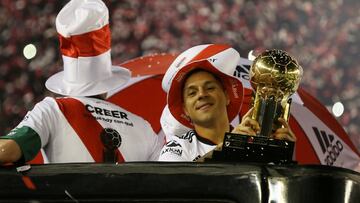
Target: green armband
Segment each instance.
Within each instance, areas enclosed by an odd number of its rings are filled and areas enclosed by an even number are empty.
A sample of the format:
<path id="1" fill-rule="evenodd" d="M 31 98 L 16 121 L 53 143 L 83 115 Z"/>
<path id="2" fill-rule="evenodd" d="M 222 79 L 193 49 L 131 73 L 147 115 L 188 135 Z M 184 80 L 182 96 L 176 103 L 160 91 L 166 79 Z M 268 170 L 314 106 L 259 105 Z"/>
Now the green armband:
<path id="1" fill-rule="evenodd" d="M 40 137 L 32 128 L 25 126 L 22 127 L 13 129 L 5 136 L 1 136 L 0 139 L 11 139 L 15 141 L 20 147 L 25 162 L 32 160 L 37 154 L 41 148 L 41 142 Z"/>

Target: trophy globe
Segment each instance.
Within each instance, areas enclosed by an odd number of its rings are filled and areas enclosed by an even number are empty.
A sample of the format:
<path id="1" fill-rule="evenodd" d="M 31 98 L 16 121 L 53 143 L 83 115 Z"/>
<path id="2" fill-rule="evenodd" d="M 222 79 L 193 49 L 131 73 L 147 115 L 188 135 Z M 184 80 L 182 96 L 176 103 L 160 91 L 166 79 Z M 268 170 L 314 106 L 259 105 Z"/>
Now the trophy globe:
<path id="1" fill-rule="evenodd" d="M 250 69 L 250 79 L 251 85 L 255 91 L 254 107 L 252 117 L 253 119 L 258 121 L 261 127 L 261 134 L 264 136 L 268 136 L 275 127 L 272 124 L 277 121 L 277 118 L 281 116 L 287 121 L 289 115 L 291 99 L 288 98 L 297 90 L 304 71 L 297 61 L 286 52 L 278 49 L 273 49 L 271 50 L 267 50 L 256 57 Z"/>
<path id="2" fill-rule="evenodd" d="M 255 58 L 250 69 L 250 82 L 254 90 L 254 95 L 253 108 L 251 118 L 259 122 L 260 128 L 260 132 L 256 136 L 250 135 L 231 133 L 225 133 L 223 144 L 221 151 L 214 151 L 213 156 L 213 160 L 232 161 L 238 161 L 268 163 L 283 164 L 292 164 L 297 162 L 292 160 L 294 150 L 295 142 L 285 140 L 275 139 L 271 136 L 274 131 L 282 126 L 278 121 L 279 116 L 283 118 L 287 121 L 289 116 L 291 100 L 290 96 L 296 91 L 298 87 L 303 74 L 303 70 L 296 60 L 284 51 L 274 49 L 265 51 Z"/>

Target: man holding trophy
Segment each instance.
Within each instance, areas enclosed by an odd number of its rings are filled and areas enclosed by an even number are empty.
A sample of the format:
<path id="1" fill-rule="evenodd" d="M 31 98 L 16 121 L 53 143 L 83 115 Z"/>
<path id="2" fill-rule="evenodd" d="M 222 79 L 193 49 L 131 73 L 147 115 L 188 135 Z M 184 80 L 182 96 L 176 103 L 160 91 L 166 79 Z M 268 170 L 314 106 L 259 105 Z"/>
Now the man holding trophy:
<path id="1" fill-rule="evenodd" d="M 227 152 L 235 151 L 240 148 L 246 150 L 249 141 L 253 140 L 258 141 L 253 137 L 264 137 L 268 139 L 282 141 L 287 145 L 296 142 L 296 137 L 290 130 L 287 120 L 290 106 L 287 97 L 291 95 L 298 85 L 292 86 L 293 81 L 300 81 L 302 73 L 301 67 L 290 57 L 286 53 L 279 51 L 271 51 L 260 55 L 259 63 L 254 60 L 254 65 L 261 67 L 260 71 L 255 70 L 253 74 L 255 76 L 252 82 L 257 95 L 254 101 L 255 106 L 246 114 L 239 125 L 234 128 L 229 124 L 239 112 L 242 102 L 243 90 L 241 82 L 232 75 L 240 58 L 239 53 L 231 47 L 225 45 L 212 44 L 195 46 L 181 53 L 170 66 L 163 79 L 163 88 L 168 94 L 168 102 L 169 110 L 176 120 L 192 130 L 182 135 L 174 135 L 163 148 L 159 160 L 163 161 L 192 161 L 201 160 L 206 157 L 211 157 L 213 152 L 222 148 L 224 152 L 214 158 L 234 157 Z M 245 145 L 233 137 L 240 137 L 253 138 L 250 140 L 246 139 Z M 280 77 L 285 73 L 290 73 L 287 81 Z M 274 61 L 269 60 L 265 55 L 269 55 Z M 278 85 L 285 88 L 278 90 Z M 280 60 L 281 64 L 276 61 Z M 226 136 L 230 136 L 229 140 Z"/>
<path id="2" fill-rule="evenodd" d="M 253 97 L 253 106 L 248 113 L 246 113 L 241 122 L 232 132 L 225 135 L 223 152 L 218 154 L 215 158 L 222 160 L 237 160 L 282 163 L 292 163 L 294 148 L 296 137 L 289 127 L 288 121 L 290 113 L 291 95 L 296 92 L 303 74 L 302 68 L 295 59 L 282 50 L 267 50 L 255 58 L 250 70 L 250 81 L 252 86 L 255 91 Z"/>
<path id="3" fill-rule="evenodd" d="M 236 133 L 252 135 L 259 135 L 269 137 L 276 139 L 286 139 L 290 141 L 296 141 L 296 138 L 288 126 L 288 121 L 291 101 L 290 97 L 298 88 L 302 75 L 302 69 L 298 62 L 285 52 L 280 50 L 267 50 L 255 58 L 250 70 L 250 81 L 252 86 L 255 91 L 254 97 L 253 107 L 244 117 L 240 125 L 233 131 Z M 284 128 L 280 128 L 282 124 Z"/>

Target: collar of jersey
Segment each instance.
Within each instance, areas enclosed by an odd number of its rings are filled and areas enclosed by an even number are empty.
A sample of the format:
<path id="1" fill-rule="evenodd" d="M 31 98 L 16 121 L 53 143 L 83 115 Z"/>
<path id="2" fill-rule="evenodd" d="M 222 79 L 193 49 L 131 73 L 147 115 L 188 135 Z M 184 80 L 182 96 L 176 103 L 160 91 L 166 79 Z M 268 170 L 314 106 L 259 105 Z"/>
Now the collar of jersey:
<path id="1" fill-rule="evenodd" d="M 212 146 L 214 145 L 218 145 L 216 144 L 212 141 L 208 139 L 203 137 L 200 135 L 194 130 L 193 130 L 196 136 L 199 141 L 205 144 L 212 145 Z M 230 133 L 234 128 L 231 124 L 230 127 Z"/>

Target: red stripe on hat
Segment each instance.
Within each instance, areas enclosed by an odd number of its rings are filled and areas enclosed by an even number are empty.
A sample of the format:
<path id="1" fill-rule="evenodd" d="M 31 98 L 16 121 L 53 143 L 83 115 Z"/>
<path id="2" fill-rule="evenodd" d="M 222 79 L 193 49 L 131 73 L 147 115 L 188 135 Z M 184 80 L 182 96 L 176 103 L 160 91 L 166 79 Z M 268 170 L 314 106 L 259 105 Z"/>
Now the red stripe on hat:
<path id="1" fill-rule="evenodd" d="M 80 138 L 91 155 L 95 161 L 95 162 L 99 163 L 103 162 L 103 152 L 104 146 L 101 141 L 100 134 L 103 130 L 103 128 L 85 107 L 84 104 L 77 100 L 72 98 L 60 98 L 55 100 L 56 101 L 60 109 L 69 123 Z M 124 159 L 120 151 L 117 152 L 118 162 L 124 162 Z"/>
<path id="2" fill-rule="evenodd" d="M 101 28 L 101 29 L 86 33 L 78 35 L 71 36 L 68 38 L 63 37 L 62 35 L 58 34 L 60 43 L 60 48 L 62 55 L 74 58 L 83 57 L 90 57 L 97 56 L 109 50 L 111 45 L 111 35 L 110 31 L 109 24 L 108 24 Z"/>
<path id="3" fill-rule="evenodd" d="M 210 57 L 227 49 L 231 47 L 229 45 L 225 45 L 213 44 L 215 45 L 210 45 L 203 50 L 190 61 L 188 63 L 202 59 L 205 59 Z"/>

